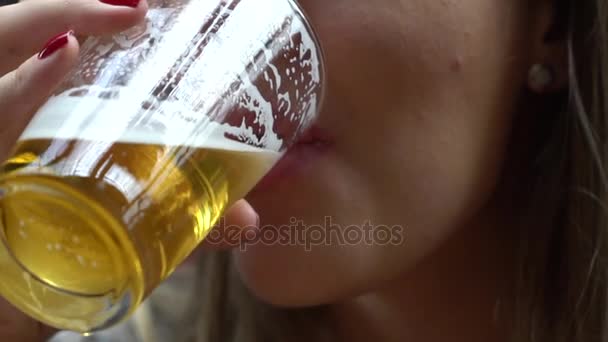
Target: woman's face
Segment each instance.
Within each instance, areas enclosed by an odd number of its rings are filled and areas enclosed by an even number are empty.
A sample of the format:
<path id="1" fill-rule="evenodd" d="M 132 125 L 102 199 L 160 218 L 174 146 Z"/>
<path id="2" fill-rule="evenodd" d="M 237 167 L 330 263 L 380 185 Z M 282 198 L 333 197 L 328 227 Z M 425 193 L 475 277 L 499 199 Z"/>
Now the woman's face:
<path id="1" fill-rule="evenodd" d="M 527 1 L 481 0 L 462 1 L 454 0 L 300 0 L 320 38 L 327 60 L 328 89 L 325 106 L 316 125 L 315 143 L 301 147 L 292 157 L 299 160 L 297 169 L 254 190 L 248 198 L 260 215 L 265 230 L 264 239 L 235 252 L 237 265 L 246 283 L 257 295 L 273 304 L 291 306 L 322 304 L 374 289 L 403 274 L 476 215 L 492 196 L 502 168 L 516 100 L 525 85 L 528 67 L 534 62 L 528 48 L 534 38 Z M 288 241 L 275 234 L 279 229 L 293 238 Z"/>

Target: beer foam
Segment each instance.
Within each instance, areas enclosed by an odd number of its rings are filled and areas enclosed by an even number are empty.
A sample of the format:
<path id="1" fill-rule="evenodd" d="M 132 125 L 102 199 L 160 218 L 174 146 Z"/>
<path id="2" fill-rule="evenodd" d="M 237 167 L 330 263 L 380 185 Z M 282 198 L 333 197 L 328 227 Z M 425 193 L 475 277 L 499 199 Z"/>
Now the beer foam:
<path id="1" fill-rule="evenodd" d="M 212 121 L 202 113 L 183 113 L 175 103 L 167 103 L 154 110 L 153 115 L 143 115 L 144 110 L 137 112 L 126 112 L 120 100 L 101 99 L 92 97 L 70 97 L 64 94 L 51 98 L 37 113 L 21 136 L 19 140 L 44 139 L 76 139 L 112 143 L 116 142 L 165 145 L 170 146 L 185 146 L 241 152 L 262 152 L 279 157 L 279 152 L 266 148 L 261 148 L 226 137 L 226 134 L 238 135 L 242 128 L 225 125 Z M 197 117 L 198 121 L 192 121 L 192 117 Z"/>
<path id="2" fill-rule="evenodd" d="M 323 76 L 321 59 L 312 32 L 296 4 L 289 0 L 207 1 L 187 1 L 180 8 L 150 8 L 146 21 L 136 28 L 110 37 L 90 37 L 82 46 L 81 64 L 75 77 L 68 79 L 37 113 L 21 139 L 82 139 L 106 142 L 127 142 L 256 152 L 262 150 L 280 153 L 288 142 L 274 131 L 274 127 L 293 127 L 295 134 L 310 123 L 323 100 L 320 91 Z M 234 123 L 235 114 L 229 119 L 234 126 L 221 123 L 228 115 L 245 111 L 248 122 Z"/>

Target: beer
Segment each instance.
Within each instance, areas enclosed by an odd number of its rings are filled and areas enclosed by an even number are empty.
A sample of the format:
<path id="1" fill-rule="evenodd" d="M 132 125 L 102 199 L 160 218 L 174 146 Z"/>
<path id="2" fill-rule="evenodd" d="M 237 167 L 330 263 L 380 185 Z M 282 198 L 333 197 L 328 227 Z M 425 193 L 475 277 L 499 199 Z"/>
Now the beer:
<path id="1" fill-rule="evenodd" d="M 112 303 L 125 302 L 115 310 L 132 310 L 164 279 L 172 272 L 205 237 L 227 206 L 244 196 L 278 159 L 279 153 L 225 138 L 221 126 L 207 123 L 207 132 L 180 146 L 167 144 L 167 136 L 148 131 L 127 130 L 117 141 L 103 139 L 103 129 L 99 129 L 100 134 L 61 136 L 61 130 L 54 130 L 50 121 L 72 106 L 68 99 L 60 99 L 46 109 L 47 113 L 29 127 L 18 143 L 11 158 L 4 164 L 0 173 L 0 221 L 4 247 L 0 253 L 0 285 L 10 301 L 30 303 L 26 309 L 30 315 L 51 325 L 68 327 L 72 330 L 86 332 L 91 326 L 112 324 L 112 318 L 126 316 L 116 311 L 100 318 L 99 313 Z M 59 137 L 50 136 L 55 131 Z"/>
<path id="2" fill-rule="evenodd" d="M 127 30 L 114 35 L 90 37 L 81 44 L 79 64 L 52 93 L 25 130 L 8 160 L 0 168 L 0 294 L 23 312 L 53 327 L 86 333 L 107 328 L 129 317 L 149 294 L 203 241 L 226 208 L 245 195 L 310 125 L 320 111 L 324 99 L 325 65 L 318 39 L 296 0 L 150 0 L 145 20 Z"/>

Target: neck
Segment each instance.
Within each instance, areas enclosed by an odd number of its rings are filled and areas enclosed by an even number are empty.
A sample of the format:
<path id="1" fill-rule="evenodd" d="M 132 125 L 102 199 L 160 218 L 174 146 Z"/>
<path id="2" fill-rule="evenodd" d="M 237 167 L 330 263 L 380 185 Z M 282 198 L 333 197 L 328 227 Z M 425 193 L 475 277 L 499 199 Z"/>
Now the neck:
<path id="1" fill-rule="evenodd" d="M 362 341 L 402 341 L 435 342 L 444 341 L 459 342 L 506 341 L 506 331 L 498 312 L 507 295 L 513 271 L 512 240 L 505 236 L 514 228 L 504 225 L 480 224 L 469 226 L 450 238 L 435 252 L 406 274 L 378 291 L 362 295 L 331 307 L 330 311 L 335 320 L 339 340 L 355 342 Z"/>

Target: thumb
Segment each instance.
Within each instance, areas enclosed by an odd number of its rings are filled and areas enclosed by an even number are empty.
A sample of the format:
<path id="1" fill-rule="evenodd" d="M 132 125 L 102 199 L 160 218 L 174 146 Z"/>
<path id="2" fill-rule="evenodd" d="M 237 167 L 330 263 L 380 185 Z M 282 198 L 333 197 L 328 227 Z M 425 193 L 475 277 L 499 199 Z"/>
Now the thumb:
<path id="1" fill-rule="evenodd" d="M 0 159 L 4 160 L 37 109 L 41 105 L 75 65 L 78 59 L 78 42 L 71 31 L 52 38 L 44 47 L 39 54 L 30 58 L 15 70 L 0 78 L 0 137 Z"/>
<path id="2" fill-rule="evenodd" d="M 201 245 L 201 248 L 208 250 L 222 250 L 235 248 L 248 241 L 248 239 L 253 238 L 259 228 L 259 216 L 253 207 L 245 200 L 241 199 L 230 207 L 222 218 L 209 233 Z"/>
<path id="3" fill-rule="evenodd" d="M 58 331 L 34 320 L 27 316 L 3 299 L 0 299 L 0 341 L 7 341 L 32 342 L 40 342 L 45 341 L 53 336 Z"/>

